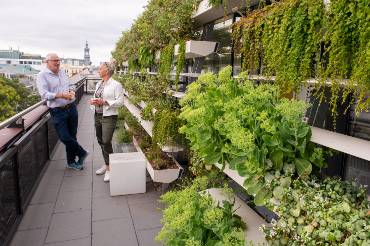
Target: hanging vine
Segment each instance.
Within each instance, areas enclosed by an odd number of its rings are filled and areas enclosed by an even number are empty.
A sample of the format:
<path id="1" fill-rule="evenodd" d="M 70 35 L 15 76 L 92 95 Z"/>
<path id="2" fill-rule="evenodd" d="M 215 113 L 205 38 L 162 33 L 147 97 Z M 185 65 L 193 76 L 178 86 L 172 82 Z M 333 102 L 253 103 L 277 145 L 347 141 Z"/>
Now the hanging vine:
<path id="1" fill-rule="evenodd" d="M 173 59 L 174 49 L 174 45 L 172 44 L 168 44 L 161 52 L 159 70 L 159 74 L 166 78 L 167 78 L 171 71 Z"/>
<path id="2" fill-rule="evenodd" d="M 178 89 L 178 85 L 181 71 L 183 70 L 185 63 L 185 40 L 181 40 L 179 43 L 178 56 L 177 55 L 176 72 L 176 76 L 175 80 L 176 90 Z"/>
<path id="3" fill-rule="evenodd" d="M 359 0 L 350 2 L 345 0 L 332 0 L 329 5 L 325 6 L 322 0 L 283 0 L 254 11 L 233 26 L 233 39 L 234 45 L 243 55 L 242 69 L 250 73 L 271 76 L 276 76 L 276 83 L 284 94 L 290 94 L 299 90 L 304 80 L 315 78 L 321 81 L 321 86 L 327 86 L 327 81 L 331 82 L 331 95 L 329 102 L 334 120 L 337 113 L 337 105 L 346 101 L 350 95 L 356 95 L 356 112 L 369 111 L 370 101 L 369 93 L 370 85 L 370 23 L 369 19 L 370 13 L 370 6 L 367 0 Z M 317 94 L 318 98 L 323 98 L 322 94 L 324 90 Z M 323 46 L 324 52 L 320 53 Z M 344 84 L 344 90 L 340 89 Z"/>

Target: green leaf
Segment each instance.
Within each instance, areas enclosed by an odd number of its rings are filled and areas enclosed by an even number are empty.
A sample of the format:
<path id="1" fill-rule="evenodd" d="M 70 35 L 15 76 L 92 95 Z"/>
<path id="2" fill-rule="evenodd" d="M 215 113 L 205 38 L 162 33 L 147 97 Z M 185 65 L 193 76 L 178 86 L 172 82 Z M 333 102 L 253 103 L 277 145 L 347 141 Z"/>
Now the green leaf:
<path id="1" fill-rule="evenodd" d="M 229 162 L 229 166 L 231 169 L 235 169 L 237 165 L 242 164 L 248 159 L 246 156 L 242 156 L 234 158 Z"/>
<path id="2" fill-rule="evenodd" d="M 295 163 L 297 170 L 299 176 L 308 176 L 312 171 L 312 166 L 310 162 L 304 159 L 297 158 L 295 161 Z"/>
<path id="3" fill-rule="evenodd" d="M 280 143 L 279 142 L 276 137 L 268 135 L 263 135 L 262 138 L 264 142 L 266 145 L 271 147 L 276 146 Z"/>
<path id="4" fill-rule="evenodd" d="M 286 141 L 290 144 L 294 146 L 297 146 L 298 144 L 298 142 L 292 139 L 287 139 Z"/>
<path id="5" fill-rule="evenodd" d="M 297 135 L 298 138 L 302 138 L 306 137 L 306 136 L 308 133 L 310 129 L 310 127 L 306 125 L 303 125 L 303 124 L 299 127 Z"/>
<path id="6" fill-rule="evenodd" d="M 248 194 L 253 195 L 257 194 L 263 187 L 263 183 L 254 179 L 250 180 L 245 180 L 244 185 L 248 193 Z"/>
<path id="7" fill-rule="evenodd" d="M 264 206 L 266 203 L 270 198 L 271 197 L 270 193 L 267 189 L 263 188 L 259 190 L 254 199 L 254 201 L 255 205 L 260 206 Z"/>
<path id="8" fill-rule="evenodd" d="M 282 151 L 280 150 L 275 150 L 270 154 L 270 158 L 273 163 L 276 170 L 281 170 L 283 166 L 283 158 L 284 156 Z"/>
<path id="9" fill-rule="evenodd" d="M 303 156 L 306 150 L 306 139 L 302 139 L 304 140 L 298 145 L 297 144 L 297 148 L 300 152 L 302 156 Z"/>
<path id="10" fill-rule="evenodd" d="M 247 163 L 240 163 L 238 164 L 237 164 L 235 168 L 240 176 L 246 176 L 248 174 L 248 170 L 246 164 Z"/>
<path id="11" fill-rule="evenodd" d="M 221 158 L 222 155 L 221 152 L 215 152 L 213 153 L 209 153 L 209 154 L 205 156 L 205 162 L 208 163 L 212 164 L 217 163 L 218 163 Z"/>

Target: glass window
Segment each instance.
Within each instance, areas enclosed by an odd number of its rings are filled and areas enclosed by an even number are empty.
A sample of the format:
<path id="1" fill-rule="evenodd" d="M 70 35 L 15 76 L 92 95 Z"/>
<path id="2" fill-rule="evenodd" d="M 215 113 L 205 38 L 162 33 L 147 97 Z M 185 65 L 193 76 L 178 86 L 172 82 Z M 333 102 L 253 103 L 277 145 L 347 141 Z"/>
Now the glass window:
<path id="1" fill-rule="evenodd" d="M 23 61 L 19 61 L 20 64 L 23 64 Z"/>
<path id="2" fill-rule="evenodd" d="M 212 54 L 204 58 L 203 64 L 201 69 L 201 73 L 208 72 L 218 73 L 221 69 L 231 64 L 231 60 L 232 44 L 231 36 L 232 28 L 231 30 L 232 20 L 232 16 L 228 16 L 227 19 L 223 18 L 218 20 L 206 27 L 208 29 L 208 33 L 204 36 L 204 40 L 218 42 L 217 52 Z"/>

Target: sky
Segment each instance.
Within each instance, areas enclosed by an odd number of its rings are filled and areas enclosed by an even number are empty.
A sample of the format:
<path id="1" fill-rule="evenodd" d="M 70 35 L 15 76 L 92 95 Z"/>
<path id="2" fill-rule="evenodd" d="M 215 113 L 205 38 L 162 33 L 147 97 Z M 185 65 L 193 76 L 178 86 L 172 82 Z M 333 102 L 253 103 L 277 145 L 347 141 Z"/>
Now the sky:
<path id="1" fill-rule="evenodd" d="M 111 52 L 114 48 L 117 41 L 121 35 L 122 31 L 128 30 L 135 19 L 143 12 L 148 0 L 136 0 L 132 1 L 126 0 L 51 0 L 0 0 L 0 49 L 8 49 L 11 47 L 26 53 L 39 54 L 44 56 L 48 53 L 53 52 L 57 53 L 60 57 L 69 58 L 76 58 L 83 59 L 85 43 L 87 39 L 90 49 L 90 55 L 92 63 L 96 65 L 111 58 Z"/>

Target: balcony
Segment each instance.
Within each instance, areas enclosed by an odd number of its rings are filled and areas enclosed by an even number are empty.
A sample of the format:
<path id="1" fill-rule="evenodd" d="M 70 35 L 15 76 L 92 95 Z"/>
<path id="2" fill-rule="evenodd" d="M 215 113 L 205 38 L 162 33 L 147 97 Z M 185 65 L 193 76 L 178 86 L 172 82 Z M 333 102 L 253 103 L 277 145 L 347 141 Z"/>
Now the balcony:
<path id="1" fill-rule="evenodd" d="M 161 227 L 160 221 L 161 217 L 160 206 L 157 200 L 163 191 L 156 189 L 153 182 L 148 177 L 146 185 L 147 192 L 143 194 L 111 197 L 109 191 L 109 183 L 103 183 L 103 176 L 95 176 L 95 170 L 103 164 L 103 157 L 95 136 L 93 112 L 88 103 L 91 96 L 82 92 L 93 88 L 95 81 L 84 78 L 80 82 L 77 95 L 79 116 L 78 139 L 82 146 L 90 152 L 83 171 L 74 171 L 65 168 L 66 160 L 64 145 L 57 140 L 55 131 L 52 125 L 46 108 L 42 105 L 21 117 L 26 119 L 24 124 L 0 129 L 2 150 L 0 157 L 0 245 L 22 246 L 45 245 L 157 245 L 153 239 Z M 132 152 L 132 146 L 128 145 L 120 151 Z"/>

